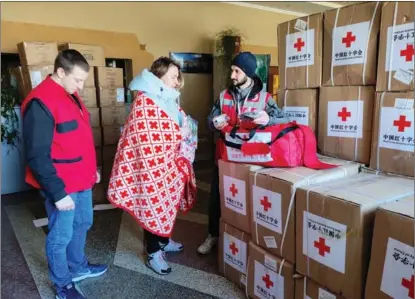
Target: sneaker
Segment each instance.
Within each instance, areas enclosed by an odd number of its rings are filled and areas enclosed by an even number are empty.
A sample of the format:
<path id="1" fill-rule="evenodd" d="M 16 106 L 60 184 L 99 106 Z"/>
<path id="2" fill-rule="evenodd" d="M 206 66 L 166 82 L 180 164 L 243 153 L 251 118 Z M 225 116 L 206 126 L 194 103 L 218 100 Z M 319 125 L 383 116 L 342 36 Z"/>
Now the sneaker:
<path id="1" fill-rule="evenodd" d="M 166 245 L 160 244 L 161 247 L 164 252 L 178 252 L 183 251 L 184 246 L 181 243 L 173 241 L 172 239 L 169 239 L 169 243 Z"/>
<path id="2" fill-rule="evenodd" d="M 73 283 L 61 288 L 59 288 L 58 293 L 57 293 L 55 298 L 58 299 L 86 299 L 80 291 L 81 290 L 78 290 L 74 283 Z"/>
<path id="3" fill-rule="evenodd" d="M 150 254 L 147 255 L 147 259 L 146 266 L 153 270 L 155 272 L 160 275 L 166 275 L 170 273 L 171 272 L 171 268 L 166 261 L 164 254 L 165 253 L 161 250 L 157 251 L 157 252 Z"/>
<path id="4" fill-rule="evenodd" d="M 87 278 L 97 277 L 102 275 L 108 270 L 108 266 L 104 264 L 98 264 L 96 265 L 92 264 L 88 264 L 87 271 L 88 272 L 74 274 L 72 280 L 74 282 L 78 282 Z"/>
<path id="5" fill-rule="evenodd" d="M 218 237 L 214 237 L 209 234 L 209 235 L 203 243 L 198 247 L 197 251 L 201 254 L 209 254 L 216 245 L 217 245 Z"/>

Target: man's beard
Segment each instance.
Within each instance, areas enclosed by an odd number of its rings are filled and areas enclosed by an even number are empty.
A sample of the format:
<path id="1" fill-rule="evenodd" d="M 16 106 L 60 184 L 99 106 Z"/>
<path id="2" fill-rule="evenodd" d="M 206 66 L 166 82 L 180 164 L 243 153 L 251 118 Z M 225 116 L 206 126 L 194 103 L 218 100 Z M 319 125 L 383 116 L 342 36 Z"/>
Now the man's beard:
<path id="1" fill-rule="evenodd" d="M 235 81 L 237 80 L 232 80 L 234 86 L 238 88 L 243 85 L 248 81 L 248 77 L 246 76 L 239 82 Z"/>

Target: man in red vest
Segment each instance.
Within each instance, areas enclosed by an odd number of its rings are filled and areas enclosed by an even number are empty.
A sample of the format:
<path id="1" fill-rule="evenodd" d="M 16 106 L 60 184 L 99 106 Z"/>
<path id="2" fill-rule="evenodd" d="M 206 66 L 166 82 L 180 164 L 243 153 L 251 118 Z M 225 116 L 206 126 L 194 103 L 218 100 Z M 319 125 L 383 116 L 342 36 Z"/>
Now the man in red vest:
<path id="1" fill-rule="evenodd" d="M 48 263 L 50 277 L 57 290 L 56 298 L 77 299 L 85 298 L 76 287 L 74 283 L 90 277 L 98 277 L 107 271 L 107 266 L 90 264 L 85 255 L 84 251 L 87 233 L 93 222 L 92 195 L 92 187 L 100 180 L 96 165 L 96 157 L 93 136 L 88 112 L 78 94 L 82 88 L 89 74 L 89 66 L 82 54 L 75 50 L 65 50 L 60 52 L 55 61 L 54 73 L 30 92 L 22 104 L 24 143 L 27 167 L 26 172 L 26 182 L 40 190 L 45 199 L 45 205 L 48 216 L 48 223 L 49 231 L 46 241 L 46 255 Z"/>
<path id="2" fill-rule="evenodd" d="M 258 126 L 267 126 L 289 122 L 284 116 L 283 112 L 277 105 L 271 94 L 263 91 L 263 83 L 256 73 L 257 64 L 255 56 L 249 52 L 241 52 L 233 59 L 231 69 L 231 75 L 232 85 L 227 89 L 221 92 L 220 97 L 216 102 L 208 118 L 208 125 L 212 131 L 219 131 L 228 125 L 233 126 L 245 126 L 246 128 Z M 219 222 L 221 213 L 220 208 L 219 179 L 218 167 L 216 162 L 213 174 L 209 206 L 209 234 L 206 240 L 199 246 L 198 251 L 201 254 L 207 254 L 211 252 L 214 246 L 216 246 L 219 235 Z M 220 141 L 218 139 L 216 159 L 218 158 L 218 144 Z"/>

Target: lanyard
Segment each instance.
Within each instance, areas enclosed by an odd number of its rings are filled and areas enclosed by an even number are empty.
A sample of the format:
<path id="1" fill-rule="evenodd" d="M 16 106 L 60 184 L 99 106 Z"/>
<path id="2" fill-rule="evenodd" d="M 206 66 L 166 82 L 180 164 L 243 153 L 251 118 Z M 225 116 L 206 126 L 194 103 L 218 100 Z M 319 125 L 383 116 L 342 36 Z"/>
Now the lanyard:
<path id="1" fill-rule="evenodd" d="M 243 101 L 242 102 L 240 106 L 239 101 L 236 101 L 236 105 L 238 116 L 241 114 L 241 107 L 243 107 L 250 94 L 253 87 L 250 87 L 249 91 L 248 91 L 247 95 Z"/>

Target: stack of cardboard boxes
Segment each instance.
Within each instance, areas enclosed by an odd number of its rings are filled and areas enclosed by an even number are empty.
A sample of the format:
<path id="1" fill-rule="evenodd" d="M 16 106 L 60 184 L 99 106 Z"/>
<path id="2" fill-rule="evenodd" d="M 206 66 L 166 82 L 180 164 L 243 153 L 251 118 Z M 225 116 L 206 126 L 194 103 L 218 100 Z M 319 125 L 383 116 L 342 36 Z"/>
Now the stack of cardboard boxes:
<path id="1" fill-rule="evenodd" d="M 414 163 L 413 128 L 413 54 L 414 3 L 378 3 L 372 2 L 347 7 L 281 24 L 278 29 L 279 60 L 281 83 L 278 102 L 292 120 L 309 125 L 317 132 L 322 161 L 339 165 L 336 169 L 318 171 L 301 167 L 289 169 L 269 169 L 219 161 L 220 187 L 222 214 L 219 259 L 219 268 L 226 277 L 244 289 L 250 298 L 306 299 L 329 298 L 343 299 L 412 298 L 414 293 L 414 237 L 413 224 L 414 192 L 413 167 Z M 379 31 L 380 35 L 379 59 L 377 63 Z M 359 167 L 370 164 L 372 170 Z"/>

